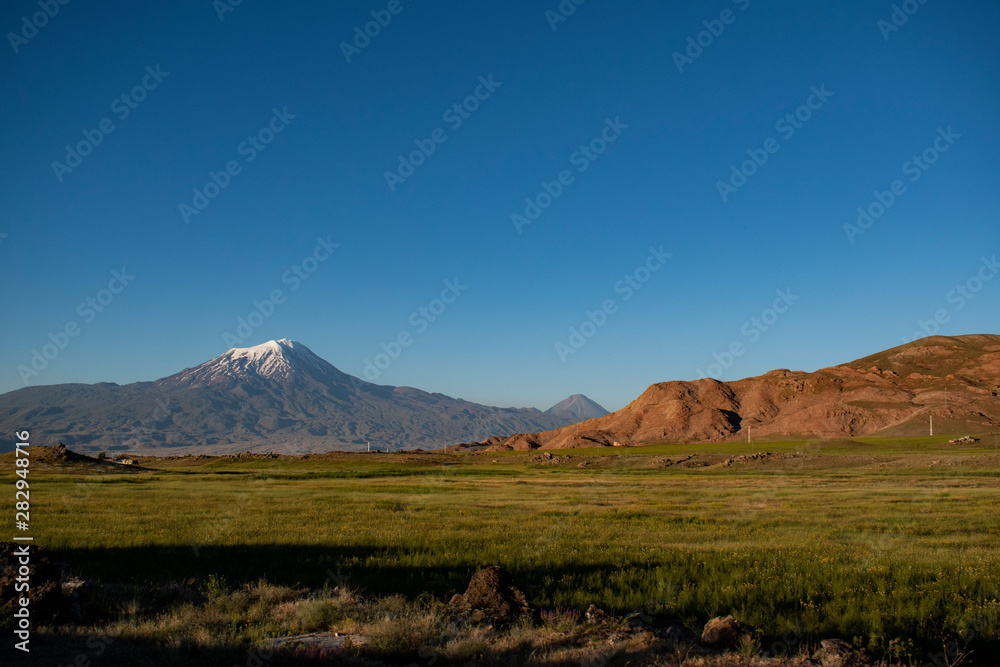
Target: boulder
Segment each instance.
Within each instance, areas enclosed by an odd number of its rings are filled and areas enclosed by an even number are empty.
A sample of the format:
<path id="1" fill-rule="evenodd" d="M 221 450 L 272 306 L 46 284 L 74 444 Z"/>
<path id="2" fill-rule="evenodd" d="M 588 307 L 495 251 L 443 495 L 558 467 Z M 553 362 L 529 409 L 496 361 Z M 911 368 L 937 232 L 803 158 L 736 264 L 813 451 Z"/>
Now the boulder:
<path id="1" fill-rule="evenodd" d="M 465 593 L 461 595 L 455 595 L 448 604 L 449 609 L 456 612 L 471 612 L 473 621 L 487 621 L 497 625 L 508 624 L 526 615 L 537 616 L 537 611 L 528 602 L 524 594 L 516 587 L 510 574 L 501 566 L 490 566 L 474 574 Z"/>
<path id="2" fill-rule="evenodd" d="M 753 641 L 756 637 L 756 632 L 753 627 L 736 619 L 731 615 L 724 617 L 717 617 L 708 621 L 704 628 L 701 639 L 702 643 L 711 648 L 730 649 L 737 649 L 745 642 Z"/>

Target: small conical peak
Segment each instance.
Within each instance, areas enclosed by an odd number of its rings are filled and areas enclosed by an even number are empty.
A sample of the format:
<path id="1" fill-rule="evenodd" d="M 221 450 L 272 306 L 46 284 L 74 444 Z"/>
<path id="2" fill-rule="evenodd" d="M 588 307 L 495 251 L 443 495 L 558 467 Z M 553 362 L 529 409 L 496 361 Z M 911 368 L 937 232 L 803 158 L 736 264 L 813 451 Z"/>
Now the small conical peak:
<path id="1" fill-rule="evenodd" d="M 546 412 L 550 414 L 555 414 L 568 418 L 580 420 L 600 417 L 608 414 L 608 411 L 598 404 L 582 394 L 573 394 L 550 408 Z"/>

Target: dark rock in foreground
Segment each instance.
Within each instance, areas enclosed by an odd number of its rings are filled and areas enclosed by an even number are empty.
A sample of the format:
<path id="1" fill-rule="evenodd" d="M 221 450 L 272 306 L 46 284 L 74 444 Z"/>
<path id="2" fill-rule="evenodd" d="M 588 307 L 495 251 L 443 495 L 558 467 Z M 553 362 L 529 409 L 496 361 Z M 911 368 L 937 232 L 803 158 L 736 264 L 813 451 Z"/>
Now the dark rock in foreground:
<path id="1" fill-rule="evenodd" d="M 501 566 L 490 566 L 474 574 L 464 595 L 455 595 L 448 604 L 449 609 L 456 612 L 470 613 L 473 621 L 487 621 L 497 625 L 504 625 L 526 616 L 534 616 L 538 613 L 528 602 L 526 596 L 516 587 L 510 574 Z"/>
<path id="2" fill-rule="evenodd" d="M 737 649 L 742 645 L 753 641 L 756 637 L 756 632 L 753 627 L 736 619 L 731 615 L 724 617 L 717 617 L 709 620 L 704 629 L 701 639 L 704 645 L 714 648 Z"/>

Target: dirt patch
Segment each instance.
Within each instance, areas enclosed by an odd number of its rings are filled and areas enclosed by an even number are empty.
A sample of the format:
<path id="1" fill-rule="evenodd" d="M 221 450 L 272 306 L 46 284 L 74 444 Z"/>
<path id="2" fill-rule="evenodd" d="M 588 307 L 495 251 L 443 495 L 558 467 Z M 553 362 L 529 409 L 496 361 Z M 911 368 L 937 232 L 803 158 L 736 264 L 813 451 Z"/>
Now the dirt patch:
<path id="1" fill-rule="evenodd" d="M 742 455 L 724 460 L 721 464 L 722 467 L 731 467 L 735 465 L 754 465 L 757 467 L 763 467 L 769 464 L 782 462 L 794 459 L 804 458 L 801 453 L 786 453 L 760 452 L 755 454 Z"/>
<path id="2" fill-rule="evenodd" d="M 303 648 L 317 651 L 338 653 L 349 647 L 359 647 L 368 645 L 370 641 L 367 637 L 355 634 L 346 634 L 335 632 L 320 632 L 286 637 L 274 638 L 266 640 L 267 645 L 276 648 Z"/>
<path id="3" fill-rule="evenodd" d="M 533 463 L 551 464 L 554 465 L 567 461 L 571 458 L 569 456 L 561 457 L 557 455 L 553 455 L 549 452 L 544 452 L 540 454 L 530 457 L 529 461 Z"/>

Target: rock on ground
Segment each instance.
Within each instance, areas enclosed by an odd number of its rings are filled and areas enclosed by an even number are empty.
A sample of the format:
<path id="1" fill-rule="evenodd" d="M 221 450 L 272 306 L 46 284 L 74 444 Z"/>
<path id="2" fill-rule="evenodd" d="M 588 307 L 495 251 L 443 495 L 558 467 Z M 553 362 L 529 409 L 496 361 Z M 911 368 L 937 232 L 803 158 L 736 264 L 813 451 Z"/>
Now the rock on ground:
<path id="1" fill-rule="evenodd" d="M 752 641 L 756 636 L 756 631 L 752 626 L 737 620 L 730 615 L 725 617 L 717 617 L 708 621 L 704 628 L 701 639 L 702 643 L 709 647 L 735 649 L 745 642 Z"/>
<path id="2" fill-rule="evenodd" d="M 448 606 L 452 611 L 471 613 L 474 621 L 485 620 L 497 624 L 506 624 L 526 615 L 537 615 L 536 611 L 528 602 L 524 594 L 516 587 L 510 574 L 501 566 L 490 566 L 474 574 L 465 593 L 452 598 Z"/>

